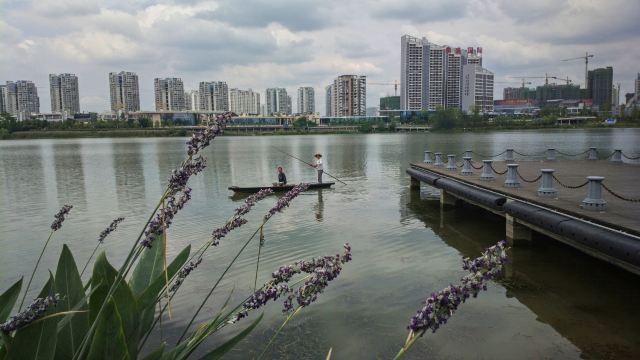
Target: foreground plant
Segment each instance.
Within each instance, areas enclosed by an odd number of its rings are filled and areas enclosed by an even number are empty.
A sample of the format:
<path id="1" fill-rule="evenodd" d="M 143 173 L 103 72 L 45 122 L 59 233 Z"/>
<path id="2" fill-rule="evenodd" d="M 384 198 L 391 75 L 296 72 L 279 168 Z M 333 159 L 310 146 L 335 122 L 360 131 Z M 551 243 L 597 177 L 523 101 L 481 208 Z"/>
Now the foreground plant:
<path id="1" fill-rule="evenodd" d="M 0 359 L 138 359 L 146 351 L 146 359 L 187 359 L 210 336 L 237 322 L 239 312 L 248 315 L 243 306 L 255 293 L 231 309 L 227 304 L 216 314 L 203 320 L 192 329 L 191 325 L 231 267 L 272 216 L 284 210 L 298 194 L 306 189 L 305 183 L 298 185 L 277 202 L 262 218 L 262 223 L 215 282 L 186 327 L 180 340 L 172 348 L 161 339 L 146 347 L 146 343 L 167 310 L 171 301 L 188 278 L 205 259 L 206 251 L 216 246 L 234 230 L 249 222 L 245 217 L 258 203 L 271 194 L 266 190 L 246 199 L 223 226 L 213 231 L 210 237 L 193 255 L 189 244 L 170 262 L 166 259 L 167 236 L 166 231 L 193 195 L 188 183 L 190 178 L 204 170 L 207 161 L 200 153 L 220 133 L 231 114 L 218 115 L 205 129 L 195 133 L 187 143 L 186 159 L 169 175 L 168 184 L 137 238 L 133 239 L 130 250 L 119 269 L 113 267 L 103 251 L 97 256 L 92 269 L 88 266 L 99 246 L 123 219 L 117 218 L 100 234 L 94 251 L 86 262 L 88 280 L 84 282 L 69 248 L 64 244 L 54 273 L 50 273 L 47 281 L 34 301 L 23 311 L 18 307 L 17 314 L 8 319 L 22 291 L 22 278 L 0 295 Z M 305 283 L 305 289 L 291 293 L 311 303 L 340 270 L 340 265 L 329 266 L 328 259 L 322 263 L 315 261 L 299 263 L 308 265 L 299 272 L 309 274 L 301 281 L 314 279 L 312 283 Z M 255 328 L 262 318 L 261 314 L 247 327 L 222 345 L 207 352 L 203 358 L 212 359 L 221 357 Z M 43 248 L 43 254 L 55 231 L 59 230 L 72 206 L 64 206 L 56 216 L 50 235 Z M 41 253 L 31 276 L 32 280 L 42 256 Z M 27 298 L 28 284 L 22 299 Z M 343 264 L 342 260 L 333 259 L 338 264 Z M 287 283 L 292 289 L 295 283 Z"/>
<path id="2" fill-rule="evenodd" d="M 506 252 L 507 248 L 507 241 L 501 241 L 495 245 L 486 249 L 480 257 L 473 259 L 463 258 L 463 269 L 471 272 L 461 278 L 459 284 L 451 284 L 437 293 L 433 293 L 425 299 L 424 304 L 411 319 L 408 326 L 409 334 L 405 343 L 394 359 L 402 357 L 418 338 L 424 335 L 425 331 L 430 330 L 434 333 L 451 317 L 461 304 L 471 297 L 476 298 L 481 290 L 487 290 L 487 283 L 501 274 L 507 258 Z"/>

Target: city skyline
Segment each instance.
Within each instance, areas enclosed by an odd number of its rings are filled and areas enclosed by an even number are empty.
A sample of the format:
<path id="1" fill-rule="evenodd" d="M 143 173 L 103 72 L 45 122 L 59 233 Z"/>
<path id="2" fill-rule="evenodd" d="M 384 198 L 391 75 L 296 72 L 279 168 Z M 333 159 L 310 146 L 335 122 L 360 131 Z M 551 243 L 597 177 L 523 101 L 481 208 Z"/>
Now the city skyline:
<path id="1" fill-rule="evenodd" d="M 588 4 L 532 2 L 519 4 L 501 0 L 489 1 L 378 2 L 364 7 L 354 1 L 301 3 L 290 1 L 253 4 L 242 17 L 237 3 L 198 1 L 183 3 L 157 1 L 131 4 L 73 0 L 61 2 L 44 0 L 37 2 L 10 2 L 3 5 L 5 16 L 2 21 L 5 35 L 0 50 L 4 55 L 0 61 L 0 81 L 24 79 L 34 81 L 38 86 L 42 112 L 50 112 L 50 96 L 47 85 L 49 73 L 74 73 L 79 77 L 81 110 L 101 112 L 109 109 L 108 73 L 123 70 L 137 73 L 140 80 L 141 109 L 154 109 L 153 78 L 178 77 L 183 78 L 185 90 L 198 88 L 200 80 L 221 79 L 234 88 L 262 90 L 271 87 L 283 87 L 295 97 L 298 86 L 312 86 L 319 92 L 336 76 L 342 74 L 363 74 L 372 82 L 387 82 L 400 79 L 398 40 L 404 33 L 425 36 L 431 43 L 483 47 L 486 53 L 483 66 L 495 73 L 497 82 L 513 81 L 514 84 L 496 84 L 495 93 L 500 98 L 504 87 L 514 86 L 517 81 L 508 76 L 541 76 L 545 73 L 569 77 L 583 87 L 584 63 L 579 61 L 561 63 L 561 59 L 579 56 L 586 51 L 596 54 L 589 64 L 590 69 L 614 66 L 614 84 L 621 83 L 621 95 L 633 91 L 640 49 L 632 45 L 636 35 L 634 17 L 640 9 L 640 4 L 632 1 L 594 2 Z M 369 86 L 367 103 L 376 104 L 379 97 L 393 94 L 393 86 Z M 336 14 L 358 11 L 358 17 L 348 22 Z M 325 109 L 324 96 L 316 96 L 316 109 Z M 621 15 L 616 12 L 617 7 L 626 9 Z"/>

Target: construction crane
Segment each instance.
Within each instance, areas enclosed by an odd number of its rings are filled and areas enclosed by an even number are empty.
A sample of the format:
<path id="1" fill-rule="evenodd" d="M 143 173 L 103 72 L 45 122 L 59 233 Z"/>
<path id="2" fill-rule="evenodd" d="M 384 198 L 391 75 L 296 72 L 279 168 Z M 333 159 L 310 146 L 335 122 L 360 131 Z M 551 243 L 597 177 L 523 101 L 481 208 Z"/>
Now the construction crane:
<path id="1" fill-rule="evenodd" d="M 522 87 L 524 87 L 526 83 L 525 82 L 526 79 L 546 79 L 547 83 L 548 81 L 547 76 L 508 76 L 511 78 L 516 79 L 520 79 L 522 84 Z M 527 83 L 531 84 L 530 82 Z"/>
<path id="2" fill-rule="evenodd" d="M 558 77 L 554 76 L 549 76 L 550 78 L 566 82 L 566 85 L 570 85 L 572 83 L 572 79 L 571 81 L 568 76 L 565 78 Z"/>
<path id="3" fill-rule="evenodd" d="M 393 82 L 368 82 L 367 85 L 393 85 L 394 87 L 394 96 L 397 96 L 397 92 L 399 83 L 398 82 L 397 80 L 393 80 Z"/>
<path id="4" fill-rule="evenodd" d="M 523 88 L 525 85 L 529 85 L 533 83 L 529 82 L 525 82 L 523 81 L 522 83 L 513 81 L 497 81 L 499 82 L 494 82 L 494 84 L 521 84 Z"/>
<path id="5" fill-rule="evenodd" d="M 588 82 L 588 66 L 589 58 L 593 58 L 595 54 L 590 54 L 586 51 L 585 56 L 577 57 L 573 58 L 563 59 L 560 61 L 568 61 L 579 60 L 584 59 L 585 63 L 585 88 L 587 88 Z"/>

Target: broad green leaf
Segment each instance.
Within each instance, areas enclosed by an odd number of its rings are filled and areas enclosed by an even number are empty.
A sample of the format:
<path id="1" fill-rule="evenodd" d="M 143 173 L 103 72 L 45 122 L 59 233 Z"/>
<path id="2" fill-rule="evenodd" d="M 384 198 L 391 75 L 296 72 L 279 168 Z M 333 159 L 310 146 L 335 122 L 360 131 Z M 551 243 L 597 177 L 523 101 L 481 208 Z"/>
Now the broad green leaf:
<path id="1" fill-rule="evenodd" d="M 87 359 L 106 360 L 115 360 L 130 359 L 124 332 L 123 333 L 122 321 L 116 305 L 112 297 L 106 304 L 104 310 L 97 321 L 96 328 L 96 332 L 91 343 Z"/>
<path id="2" fill-rule="evenodd" d="M 132 290 L 135 296 L 139 296 L 159 275 L 164 270 L 164 262 L 166 239 L 164 231 L 163 234 L 156 239 L 151 249 L 143 249 L 139 260 L 134 270 L 129 283 Z"/>
<path id="3" fill-rule="evenodd" d="M 16 331 L 9 349 L 4 360 L 21 359 L 25 359 L 44 360 L 53 359 L 55 351 L 57 338 L 56 334 L 59 317 L 54 317 L 41 321 L 35 322 Z M 54 275 L 50 273 L 50 277 L 38 297 L 44 297 L 55 294 Z M 47 310 L 44 316 L 57 312 L 55 307 Z"/>
<path id="4" fill-rule="evenodd" d="M 142 359 L 144 360 L 159 360 L 162 358 L 164 351 L 166 343 L 163 342 L 158 348 L 147 355 Z"/>
<path id="5" fill-rule="evenodd" d="M 252 331 L 258 324 L 262 319 L 264 314 L 261 314 L 253 323 L 238 334 L 226 342 L 210 352 L 199 359 L 202 360 L 212 360 L 219 359 L 234 347 Z"/>
<path id="6" fill-rule="evenodd" d="M 86 303 L 77 309 L 73 309 L 78 303 L 82 303 L 85 299 L 85 295 L 82 282 L 75 262 L 72 254 L 66 243 L 63 248 L 59 259 L 55 277 L 55 286 L 56 292 L 62 297 L 57 309 L 61 312 L 73 310 L 88 310 Z M 70 319 L 60 330 L 58 334 L 58 340 L 56 348 L 55 358 L 60 360 L 72 358 L 81 343 L 89 328 L 89 315 L 86 311 L 85 313 L 77 313 L 69 315 Z"/>
<path id="7" fill-rule="evenodd" d="M 138 312 L 137 303 L 126 281 L 121 281 L 109 300 L 114 302 L 117 307 L 122 325 L 122 329 L 130 352 L 129 357 L 134 358 L 140 336 L 138 329 Z M 89 308 L 92 321 L 96 317 L 109 290 L 118 276 L 117 271 L 108 261 L 103 252 L 96 260 L 92 277 L 92 282 L 96 282 L 95 287 L 92 283 L 92 291 Z"/>
<path id="8" fill-rule="evenodd" d="M 180 342 L 182 343 L 177 344 L 174 348 L 169 351 L 162 354 L 161 360 L 175 360 L 181 358 L 177 355 L 182 353 L 186 348 L 189 342 L 185 341 Z"/>
<path id="9" fill-rule="evenodd" d="M 158 275 L 142 293 L 141 295 L 137 297 L 141 308 L 156 304 L 155 301 L 160 294 L 159 294 L 166 282 L 166 279 L 171 279 L 184 265 L 189 258 L 191 245 L 186 246 L 167 267 L 167 273 L 165 278 L 164 270 Z"/>
<path id="10" fill-rule="evenodd" d="M 12 346 L 11 345 L 12 340 L 7 334 L 2 331 L 0 331 L 0 359 L 5 359 L 8 347 Z"/>
<path id="11" fill-rule="evenodd" d="M 18 297 L 20 292 L 23 279 L 21 278 L 17 282 L 4 292 L 0 297 L 0 323 L 3 323 L 9 316 L 13 308 Z"/>

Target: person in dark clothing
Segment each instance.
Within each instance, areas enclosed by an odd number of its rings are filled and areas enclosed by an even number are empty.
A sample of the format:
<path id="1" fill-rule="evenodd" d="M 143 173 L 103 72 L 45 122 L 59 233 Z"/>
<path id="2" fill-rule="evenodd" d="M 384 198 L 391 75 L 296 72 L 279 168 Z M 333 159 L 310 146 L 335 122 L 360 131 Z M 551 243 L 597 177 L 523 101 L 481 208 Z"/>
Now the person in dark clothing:
<path id="1" fill-rule="evenodd" d="M 287 183 L 286 175 L 285 174 L 282 167 L 279 166 L 277 169 L 278 173 L 278 185 L 281 186 L 286 185 Z"/>

